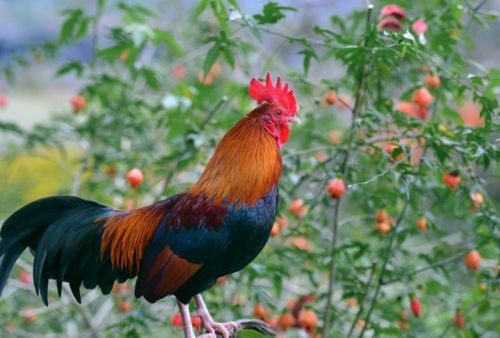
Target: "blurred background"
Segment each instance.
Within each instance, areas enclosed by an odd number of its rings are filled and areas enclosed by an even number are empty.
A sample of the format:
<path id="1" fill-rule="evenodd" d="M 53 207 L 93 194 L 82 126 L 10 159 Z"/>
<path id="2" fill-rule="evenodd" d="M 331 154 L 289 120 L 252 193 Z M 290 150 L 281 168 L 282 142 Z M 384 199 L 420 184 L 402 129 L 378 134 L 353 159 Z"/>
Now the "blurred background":
<path id="1" fill-rule="evenodd" d="M 7 86 L 6 79 L 0 73 L 0 92 L 6 93 L 10 98 L 10 105 L 1 112 L 2 119 L 16 121 L 26 128 L 36 122 L 45 120 L 52 114 L 67 109 L 69 99 L 81 85 L 75 78 L 68 77 L 54 78 L 55 69 L 70 60 L 87 60 L 92 57 L 90 52 L 91 40 L 86 39 L 64 51 L 57 60 L 41 61 L 26 69 L 21 69 L 14 86 Z M 93 1 L 55 0 L 28 0 L 18 1 L 0 0 L 0 61 L 3 66 L 13 62 L 12 58 L 19 55 L 34 57 L 33 49 L 56 37 L 63 18 L 60 14 L 66 9 L 80 6 L 91 12 L 96 9 Z M 343 16 L 366 5 L 364 0 L 295 0 L 291 1 L 279 1 L 280 4 L 294 6 L 300 10 L 292 13 L 281 23 L 279 29 L 291 35 L 302 35 L 316 25 L 326 23 L 332 14 Z M 472 22 L 471 30 L 476 48 L 465 50 L 465 57 L 470 57 L 487 68 L 500 66 L 500 21 L 491 21 L 489 30 L 482 29 L 476 21 Z M 189 0 L 149 0 L 140 2 L 149 8 L 155 9 L 157 23 L 181 38 L 191 33 L 181 30 L 187 26 L 177 24 L 177 20 L 183 17 L 188 18 L 197 1 Z M 298 69 L 302 68 L 302 56 L 295 53 L 290 46 L 275 43 L 276 39 L 266 37 L 263 42 L 270 54 L 279 53 L 287 62 L 287 66 Z M 119 19 L 119 12 L 107 11 L 101 22 L 100 33 L 105 41 L 107 32 L 105 28 L 117 23 Z M 260 12 L 266 0 L 241 0 L 240 4 L 244 13 L 252 14 Z M 486 0 L 482 11 L 500 10 L 500 0 Z M 199 68 L 203 62 L 202 54 L 191 62 Z M 313 64 L 310 75 L 320 74 L 323 70 Z M 0 149 L 7 143 L 0 134 Z M 322 62 L 321 67 L 329 67 Z M 399 1 L 403 6 L 406 1 Z"/>

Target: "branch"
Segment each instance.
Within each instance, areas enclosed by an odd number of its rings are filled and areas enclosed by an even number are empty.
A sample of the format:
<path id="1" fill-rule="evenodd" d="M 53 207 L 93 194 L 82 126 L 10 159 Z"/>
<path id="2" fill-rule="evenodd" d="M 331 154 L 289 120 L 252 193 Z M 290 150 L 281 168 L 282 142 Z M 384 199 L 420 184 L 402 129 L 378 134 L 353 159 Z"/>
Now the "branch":
<path id="1" fill-rule="evenodd" d="M 340 209 L 341 199 L 336 199 L 334 206 L 334 212 L 332 224 L 332 240 L 330 254 L 330 261 L 328 285 L 327 298 L 324 314 L 324 323 L 322 332 L 322 336 L 325 337 L 329 336 L 329 332 L 331 321 L 331 310 L 334 294 L 334 286 L 336 274 L 336 261 L 335 259 Z M 352 122 L 346 153 L 340 169 L 345 182 L 346 181 L 349 171 L 348 165 L 351 155 L 356 125 L 356 119 L 362 104 L 362 99 L 365 81 L 367 74 L 367 65 L 365 61 L 359 80 L 357 84 L 354 107 L 352 109 Z M 364 46 L 367 47 L 369 39 L 369 35 L 371 16 L 373 10 L 373 6 L 369 0 L 367 0 L 367 9 Z"/>
<path id="2" fill-rule="evenodd" d="M 406 197 L 406 199 L 402 210 L 391 233 L 388 246 L 386 250 L 381 269 L 377 286 L 365 319 L 365 325 L 362 330 L 358 338 L 362 338 L 368 325 L 370 318 L 372 312 L 375 306 L 381 287 L 383 284 L 383 278 L 386 271 L 386 266 L 388 262 L 392 252 L 394 239 L 395 239 L 397 235 L 397 231 L 406 213 L 407 208 L 409 204 L 410 200 L 408 185 L 404 176 L 403 177 L 404 186 Z"/>
<path id="3" fill-rule="evenodd" d="M 237 338 L 237 333 L 243 330 L 253 330 L 265 335 L 274 337 L 278 334 L 272 330 L 270 326 L 266 323 L 260 320 L 248 319 L 243 319 L 235 321 L 238 325 L 236 330 L 232 328 L 228 328 L 230 334 L 230 338 Z M 222 338 L 223 336 L 217 333 L 217 338 Z"/>
<path id="4" fill-rule="evenodd" d="M 364 309 L 364 303 L 367 297 L 374 274 L 376 269 L 376 263 L 373 263 L 367 283 L 365 284 L 365 288 L 363 296 L 360 302 L 359 303 L 359 308 L 355 318 L 351 325 L 347 338 L 350 338 L 356 325 L 356 324 L 359 320 Z"/>

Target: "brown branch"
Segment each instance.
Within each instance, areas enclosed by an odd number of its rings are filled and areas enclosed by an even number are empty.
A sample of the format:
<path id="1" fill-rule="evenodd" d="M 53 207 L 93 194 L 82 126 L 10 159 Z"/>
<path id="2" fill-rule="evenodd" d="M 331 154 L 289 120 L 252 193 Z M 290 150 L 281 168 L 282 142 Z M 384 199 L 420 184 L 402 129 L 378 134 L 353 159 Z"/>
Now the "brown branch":
<path id="1" fill-rule="evenodd" d="M 243 319 L 235 321 L 239 326 L 235 329 L 231 328 L 227 328 L 230 334 L 230 338 L 237 338 L 237 333 L 243 330 L 253 330 L 265 335 L 273 337 L 277 335 L 268 324 L 260 320 L 248 319 Z M 217 334 L 217 338 L 221 338 L 224 337 L 220 334 Z"/>
<path id="2" fill-rule="evenodd" d="M 336 199 L 334 203 L 334 211 L 332 223 L 332 236 L 331 243 L 327 298 L 324 314 L 324 323 L 322 332 L 322 336 L 325 337 L 329 336 L 329 333 L 331 321 L 332 304 L 334 295 L 334 286 L 336 274 L 336 261 L 335 259 L 340 209 L 341 199 Z M 352 109 L 352 120 L 349 138 L 347 143 L 347 147 L 344 159 L 341 165 L 340 170 L 345 182 L 349 172 L 349 168 L 348 164 L 351 156 L 353 142 L 355 137 L 356 119 L 362 105 L 362 98 L 364 94 L 364 90 L 365 80 L 367 76 L 367 65 L 365 61 L 359 80 L 358 78 L 354 106 Z M 373 10 L 373 6 L 369 0 L 367 0 L 367 5 L 366 28 L 364 46 L 368 46 L 371 15 Z"/>
<path id="3" fill-rule="evenodd" d="M 365 319 L 365 325 L 362 330 L 358 338 L 362 338 L 368 325 L 371 315 L 377 301 L 378 296 L 381 288 L 383 284 L 383 278 L 386 271 L 386 267 L 392 252 L 393 246 L 394 241 L 397 235 L 397 231 L 406 213 L 410 200 L 408 184 L 405 177 L 403 175 L 402 179 L 404 183 L 404 187 L 406 195 L 405 203 L 401 212 L 391 233 L 388 246 L 387 247 L 383 261 L 377 285 Z"/>
<path id="4" fill-rule="evenodd" d="M 373 278 L 376 268 L 377 263 L 373 263 L 371 269 L 370 274 L 368 280 L 365 284 L 365 289 L 361 300 L 359 303 L 359 308 L 355 318 L 351 325 L 347 338 L 350 338 L 357 323 L 364 309 L 364 303 L 367 297 Z"/>

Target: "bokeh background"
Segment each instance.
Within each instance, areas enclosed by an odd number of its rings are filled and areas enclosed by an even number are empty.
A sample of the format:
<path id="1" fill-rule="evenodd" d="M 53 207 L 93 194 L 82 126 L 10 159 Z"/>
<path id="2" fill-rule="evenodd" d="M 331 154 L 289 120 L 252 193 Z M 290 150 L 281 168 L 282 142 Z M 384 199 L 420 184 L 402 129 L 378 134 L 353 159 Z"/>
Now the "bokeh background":
<path id="1" fill-rule="evenodd" d="M 344 82 L 299 89 L 301 106 L 305 107 L 305 121 L 286 148 L 281 213 L 290 218 L 290 224 L 281 237 L 272 239 L 262 256 L 243 273 L 222 282 L 208 294 L 218 318 L 250 315 L 256 301 L 262 302 L 277 315 L 288 310 L 289 302 L 317 291 L 317 301 L 307 305 L 322 315 L 330 244 L 331 202 L 322 189 L 319 206 L 305 222 L 287 210 L 288 202 L 299 197 L 310 202 L 320 181 L 339 168 L 332 166 L 321 172 L 315 146 L 327 151 L 335 163 L 341 163 L 342 146 L 327 133 L 334 129 L 341 134 L 351 127 L 351 116 L 338 105 L 331 109 L 319 102 L 327 88 L 335 88 L 352 99 L 355 83 L 338 57 L 328 57 L 312 63 L 307 77 L 303 75 L 303 55 L 299 54 L 301 46 L 287 41 L 281 34 L 291 37 L 308 35 L 316 25 L 328 26 L 332 15 L 347 17 L 360 10 L 358 18 L 364 18 L 365 0 L 311 0 L 279 1 L 280 5 L 294 7 L 278 25 L 267 27 L 273 34 L 262 34 L 262 40 L 255 39 L 247 30 L 233 27 L 235 36 L 250 43 L 257 52 L 240 53 L 236 69 L 221 61 L 222 75 L 212 86 L 202 86 L 196 79 L 210 47 L 202 38 L 208 30 L 218 31 L 217 22 L 207 10 L 199 20 L 192 17 L 198 1 L 170 0 L 152 0 L 139 3 L 155 12 L 148 24 L 171 32 L 186 53 L 176 57 L 160 53 L 148 44 L 136 61 L 138 65 L 154 65 L 160 79 L 166 79 L 165 91 L 145 89 L 147 108 L 133 118 L 141 124 L 140 114 L 161 113 L 193 125 L 199 124 L 222 95 L 229 95 L 231 101 L 197 140 L 181 122 L 182 130 L 152 144 L 143 129 L 132 135 L 145 135 L 145 145 L 135 139 L 125 144 L 120 154 L 115 153 L 80 171 L 83 147 L 76 138 L 86 133 L 67 135 L 67 154 L 51 145 L 23 151 L 24 139 L 13 133 L 0 133 L 0 222 L 14 210 L 29 201 L 46 195 L 77 192 L 120 208 L 133 208 L 180 190 L 196 178 L 206 157 L 225 130 L 251 106 L 244 90 L 250 78 L 270 69 L 276 74 L 288 74 L 298 88 L 302 77 L 314 81 L 327 78 Z M 0 122 L 14 122 L 27 130 L 55 119 L 73 126 L 86 125 L 85 114 L 75 115 L 69 100 L 91 81 L 69 74 L 59 77 L 54 73 L 69 61 L 87 62 L 94 59 L 92 36 L 67 45 L 52 58 L 38 51 L 45 43 L 58 38 L 65 9 L 79 7 L 90 13 L 97 11 L 94 1 L 33 0 L 18 1 L 0 0 L 0 92 L 9 98 L 9 104 L 0 110 Z M 31 270 L 27 253 L 13 275 L 6 301 L 0 304 L 0 315 L 8 319 L 0 332 L 22 337 L 54 337 L 58 331 L 73 337 L 96 335 L 86 323 L 91 310 L 91 320 L 111 336 L 118 333 L 132 337 L 146 333 L 150 336 L 180 336 L 180 329 L 170 330 L 170 317 L 176 310 L 172 299 L 151 306 L 140 300 L 132 300 L 132 284 L 118 287 L 111 298 L 101 297 L 97 291 L 86 292 L 86 307 L 78 307 L 66 294 L 60 302 L 52 289 L 51 307 L 45 308 L 34 294 L 32 284 L 23 282 L 23 272 Z M 402 207 L 397 179 L 392 178 L 392 157 L 379 150 L 366 158 L 363 150 L 371 145 L 359 144 L 355 182 L 373 182 L 352 188 L 349 202 L 344 204 L 340 243 L 348 247 L 341 261 L 335 300 L 337 327 L 345 333 L 357 310 L 363 293 L 361 280 L 367 280 L 370 264 L 384 252 L 385 238 L 372 229 L 373 213 L 384 206 L 394 218 Z M 455 195 L 442 186 L 440 175 L 447 167 L 435 165 L 432 172 L 423 170 L 411 212 L 394 258 L 394 266 L 408 271 L 461 252 L 470 247 L 487 232 L 480 225 L 482 215 L 470 213 L 469 189 L 484 189 L 477 181 L 466 181 Z M 374 320 L 395 337 L 402 332 L 394 327 L 402 307 L 407 308 L 409 290 L 416 292 L 426 301 L 423 319 L 419 322 L 412 316 L 409 337 L 428 337 L 443 331 L 444 325 L 460 302 L 474 305 L 484 294 L 472 284 L 496 285 L 494 272 L 499 248 L 489 241 L 482 251 L 487 253 L 482 274 L 473 275 L 462 263 L 461 255 L 450 268 L 451 272 L 433 270 L 420 279 L 384 289 L 380 310 Z M 475 60 L 466 65 L 467 71 L 477 74 L 491 68 L 500 68 L 500 20 L 491 17 L 486 28 L 482 21 L 465 19 L 470 37 L 460 43 L 458 53 L 465 59 Z M 175 174 L 175 182 L 165 191 L 161 191 L 160 177 L 178 159 L 166 156 L 186 140 L 200 146 Z M 100 48 L 116 43 L 109 36 L 109 28 L 120 25 L 123 13 L 115 9 L 115 1 L 110 0 L 97 28 Z M 498 208 L 500 197 L 500 183 L 497 164 L 493 163 L 488 172 L 474 167 L 483 183 L 488 205 Z M 186 111 L 155 107 L 163 105 L 171 92 L 181 93 L 188 86 L 197 90 L 200 98 L 186 117 Z M 402 79 L 395 73 L 394 83 L 404 83 L 406 87 L 394 85 L 387 97 L 395 102 L 412 88 L 421 85 L 421 65 L 414 65 L 412 78 Z M 497 289 L 489 288 L 493 300 L 478 316 L 478 332 L 487 332 L 494 337 Z M 126 171 L 138 163 L 144 164 L 147 185 L 137 191 L 131 191 L 124 178 Z M 250 15 L 260 13 L 267 1 L 240 0 L 241 12 Z M 362 254 L 361 263 L 351 264 L 349 252 L 364 240 L 370 248 L 369 254 Z M 417 15 L 423 8 L 429 16 L 429 2 L 395 1 Z M 422 212 L 428 216 L 430 231 L 423 235 L 414 228 L 414 221 Z M 481 7 L 481 15 L 500 10 L 500 0 L 485 0 Z M 186 80 L 171 80 L 174 67 L 181 62 L 186 68 Z M 90 115 L 100 115 L 99 96 L 91 93 Z M 115 75 L 127 68 L 117 60 L 116 65 L 101 68 Z M 397 113 L 384 111 L 384 122 L 395 120 L 402 123 Z M 133 115 L 136 96 L 131 94 L 130 107 L 124 116 Z M 454 94 L 453 80 L 445 79 L 444 88 Z M 457 126 L 444 117 L 441 123 L 455 131 Z M 29 308 L 41 319 L 32 326 Z M 288 337 L 306 337 L 306 332 L 292 332 Z M 436 16 L 444 10 L 436 4 L 448 2 L 435 0 Z M 472 328 L 467 335 L 453 331 L 457 337 L 472 336 Z M 303 179 L 305 183 L 300 189 L 292 188 Z M 19 58 L 29 61 L 27 66 L 20 65 Z M 363 27 L 361 22 L 356 35 L 361 36 Z M 383 2 L 374 1 L 378 11 Z M 10 70 L 15 80 L 7 79 Z M 430 25 L 431 34 L 438 35 Z M 147 129 L 150 124 L 137 127 Z"/>

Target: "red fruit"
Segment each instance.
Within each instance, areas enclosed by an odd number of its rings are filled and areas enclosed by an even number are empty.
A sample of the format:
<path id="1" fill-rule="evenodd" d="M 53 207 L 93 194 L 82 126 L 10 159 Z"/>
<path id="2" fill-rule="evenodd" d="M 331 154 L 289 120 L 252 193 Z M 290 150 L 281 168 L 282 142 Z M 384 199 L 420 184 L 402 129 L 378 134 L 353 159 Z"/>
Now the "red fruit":
<path id="1" fill-rule="evenodd" d="M 419 317 L 421 312 L 421 301 L 416 298 L 412 298 L 411 301 L 410 305 L 412 313 L 416 316 L 414 317 Z"/>
<path id="2" fill-rule="evenodd" d="M 27 324 L 31 324 L 35 322 L 37 319 L 37 315 L 35 311 L 32 307 L 25 307 L 22 312 L 22 316 L 24 320 Z"/>
<path id="3" fill-rule="evenodd" d="M 387 212 L 383 209 L 378 209 L 380 210 L 377 210 L 375 215 L 375 219 L 377 223 L 386 222 L 388 222 L 390 218 Z"/>
<path id="4" fill-rule="evenodd" d="M 174 326 L 178 327 L 182 327 L 183 325 L 182 317 L 181 316 L 179 312 L 176 313 L 175 312 L 171 319 L 171 324 Z"/>
<path id="5" fill-rule="evenodd" d="M 413 23 L 412 28 L 412 29 L 417 35 L 421 35 L 423 34 L 427 31 L 428 27 L 426 22 L 422 19 L 418 19 Z"/>
<path id="6" fill-rule="evenodd" d="M 265 307 L 262 304 L 258 303 L 254 306 L 253 313 L 254 317 L 264 320 L 267 318 L 267 311 Z"/>
<path id="7" fill-rule="evenodd" d="M 382 234 L 389 233 L 387 232 L 391 231 L 391 225 L 388 221 L 384 221 L 384 222 L 377 223 L 374 225 L 374 229 L 380 233 Z"/>
<path id="8" fill-rule="evenodd" d="M 440 79 L 438 75 L 434 74 L 428 74 L 427 76 L 426 74 L 425 82 L 427 86 L 434 88 L 438 88 L 440 85 Z"/>
<path id="9" fill-rule="evenodd" d="M 405 101 L 401 101 L 397 103 L 395 107 L 396 110 L 401 112 L 410 116 L 416 117 L 417 115 L 417 108 L 418 108 L 413 102 Z"/>
<path id="10" fill-rule="evenodd" d="M 400 20 L 404 20 L 407 17 L 405 9 L 395 4 L 388 4 L 383 7 L 380 14 L 381 17 L 392 16 Z"/>
<path id="11" fill-rule="evenodd" d="M 336 91 L 330 90 L 332 91 L 327 92 L 324 97 L 325 102 L 329 105 L 334 105 L 337 101 L 337 95 Z"/>
<path id="12" fill-rule="evenodd" d="M 86 98 L 80 95 L 76 95 L 72 97 L 70 101 L 73 108 L 73 110 L 75 113 L 84 110 L 86 106 Z"/>
<path id="13" fill-rule="evenodd" d="M 454 322 L 456 327 L 460 329 L 462 329 L 465 325 L 465 319 L 463 315 L 460 310 L 461 309 L 457 309 L 454 318 Z"/>
<path id="14" fill-rule="evenodd" d="M 186 75 L 186 68 L 182 65 L 175 65 L 172 71 L 174 77 L 178 79 L 183 79 Z"/>
<path id="15" fill-rule="evenodd" d="M 299 327 L 303 328 L 309 333 L 313 332 L 316 327 L 318 322 L 318 318 L 314 311 L 301 311 L 298 318 L 297 322 L 299 326 Z"/>
<path id="16" fill-rule="evenodd" d="M 427 228 L 427 223 L 425 217 L 421 217 L 417 219 L 416 225 L 418 229 L 422 232 L 425 232 Z"/>
<path id="17" fill-rule="evenodd" d="M 195 328 L 201 328 L 202 324 L 202 320 L 200 316 L 192 316 L 191 319 L 192 326 Z"/>
<path id="18" fill-rule="evenodd" d="M 133 168 L 127 173 L 126 177 L 129 184 L 132 188 L 135 188 L 141 185 L 143 181 L 143 174 L 141 170 L 137 168 Z"/>
<path id="19" fill-rule="evenodd" d="M 18 279 L 24 284 L 30 284 L 32 282 L 32 278 L 31 274 L 27 271 L 26 270 L 22 270 L 19 274 Z"/>
<path id="20" fill-rule="evenodd" d="M 332 198 L 339 198 L 345 193 L 346 189 L 344 182 L 340 179 L 336 178 L 329 182 L 327 189 L 328 192 Z"/>
<path id="21" fill-rule="evenodd" d="M 461 115 L 465 127 L 473 128 L 478 127 L 483 127 L 485 123 L 484 117 L 480 115 L 482 109 L 482 105 L 474 102 L 465 102 L 462 106 L 458 108 L 457 112 Z"/>
<path id="22" fill-rule="evenodd" d="M 296 199 L 290 202 L 289 210 L 297 219 L 301 219 L 302 218 L 307 214 L 308 208 L 304 203 L 305 202 L 301 199 Z"/>
<path id="23" fill-rule="evenodd" d="M 129 313 L 132 309 L 132 305 L 130 302 L 123 300 L 122 300 L 118 302 L 118 309 L 120 313 Z"/>
<path id="24" fill-rule="evenodd" d="M 270 235 L 273 237 L 275 237 L 279 235 L 281 230 L 278 222 L 275 222 L 272 227 Z"/>
<path id="25" fill-rule="evenodd" d="M 432 102 L 434 98 L 426 88 L 419 88 L 413 93 L 412 100 L 414 103 L 421 107 L 428 107 L 431 102 Z"/>
<path id="26" fill-rule="evenodd" d="M 474 250 L 471 250 L 465 257 L 465 262 L 466 266 L 474 271 L 478 272 L 481 262 L 481 257 L 478 251 Z"/>
<path id="27" fill-rule="evenodd" d="M 407 321 L 409 320 L 409 316 L 407 312 L 405 310 L 401 310 L 400 314 L 402 322 L 403 321 Z"/>
<path id="28" fill-rule="evenodd" d="M 312 250 L 312 243 L 303 237 L 295 237 L 291 239 L 291 243 L 292 245 L 300 250 L 304 251 L 309 252 Z"/>
<path id="29" fill-rule="evenodd" d="M 278 325 L 278 321 L 279 317 L 275 316 L 265 322 L 272 328 L 276 328 Z"/>
<path id="30" fill-rule="evenodd" d="M 8 99 L 7 95 L 3 94 L 0 93 L 0 107 L 6 107 L 8 104 Z"/>
<path id="31" fill-rule="evenodd" d="M 382 18 L 377 26 L 379 30 L 400 31 L 402 27 L 401 21 L 398 19 L 394 17 L 388 16 L 390 17 L 386 17 Z"/>
<path id="32" fill-rule="evenodd" d="M 279 225 L 281 230 L 288 226 L 289 222 L 287 218 L 284 216 L 280 216 L 279 218 L 278 216 L 276 220 L 278 224 Z"/>
<path id="33" fill-rule="evenodd" d="M 461 178 L 459 175 L 458 171 L 454 170 L 456 171 L 446 172 L 444 174 L 442 180 L 442 182 L 446 185 L 451 189 L 456 189 L 461 180 Z"/>
<path id="34" fill-rule="evenodd" d="M 282 313 L 278 318 L 277 324 L 281 329 L 286 330 L 287 330 L 295 325 L 295 319 L 293 315 L 289 313 Z"/>

